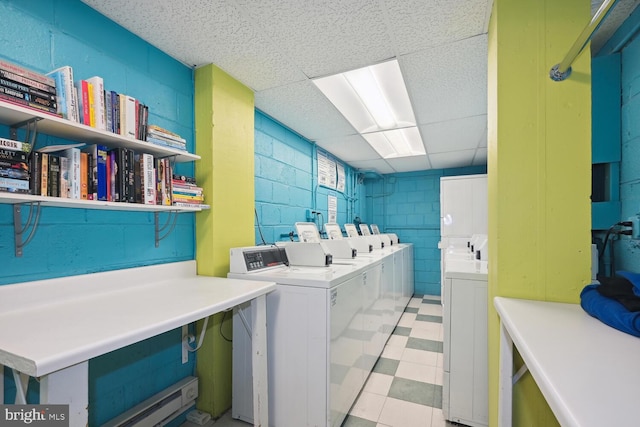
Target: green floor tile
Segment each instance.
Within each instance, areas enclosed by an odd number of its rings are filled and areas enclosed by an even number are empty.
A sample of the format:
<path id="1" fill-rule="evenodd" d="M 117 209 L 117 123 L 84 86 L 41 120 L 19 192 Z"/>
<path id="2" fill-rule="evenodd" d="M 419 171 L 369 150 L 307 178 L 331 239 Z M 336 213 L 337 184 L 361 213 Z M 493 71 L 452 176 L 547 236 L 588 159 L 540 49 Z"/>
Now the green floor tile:
<path id="1" fill-rule="evenodd" d="M 389 391 L 388 396 L 397 399 L 428 406 L 441 408 L 442 404 L 442 387 L 437 385 L 417 381 L 398 377 L 394 378 Z"/>
<path id="2" fill-rule="evenodd" d="M 440 341 L 436 341 L 432 340 L 409 337 L 405 348 L 410 348 L 415 349 L 443 353 L 443 343 Z"/>
<path id="3" fill-rule="evenodd" d="M 397 370 L 399 364 L 399 360 L 397 360 L 380 357 L 373 368 L 373 372 L 390 375 L 394 376 Z"/>

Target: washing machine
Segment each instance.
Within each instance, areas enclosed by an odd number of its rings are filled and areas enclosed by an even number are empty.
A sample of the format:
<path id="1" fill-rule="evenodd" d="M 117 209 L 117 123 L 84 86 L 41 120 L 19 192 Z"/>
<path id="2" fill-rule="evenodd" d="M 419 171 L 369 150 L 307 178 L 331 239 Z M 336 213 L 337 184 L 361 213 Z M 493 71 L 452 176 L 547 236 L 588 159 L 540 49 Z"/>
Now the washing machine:
<path id="1" fill-rule="evenodd" d="M 282 254 L 282 247 L 263 247 L 231 248 L 231 271 L 227 277 L 277 282 L 276 290 L 267 295 L 267 337 L 269 412 L 269 425 L 280 427 L 317 426 L 340 426 L 362 387 L 379 354 L 369 349 L 371 336 L 365 333 L 365 312 L 368 288 L 375 285 L 361 264 L 333 264 L 317 267 L 286 265 L 287 259 Z M 250 334 L 247 329 L 250 324 L 250 305 L 234 309 L 233 334 L 233 388 L 232 417 L 247 422 L 253 423 L 252 376 L 250 353 Z M 287 251 L 304 250 L 305 245 L 286 245 Z"/>

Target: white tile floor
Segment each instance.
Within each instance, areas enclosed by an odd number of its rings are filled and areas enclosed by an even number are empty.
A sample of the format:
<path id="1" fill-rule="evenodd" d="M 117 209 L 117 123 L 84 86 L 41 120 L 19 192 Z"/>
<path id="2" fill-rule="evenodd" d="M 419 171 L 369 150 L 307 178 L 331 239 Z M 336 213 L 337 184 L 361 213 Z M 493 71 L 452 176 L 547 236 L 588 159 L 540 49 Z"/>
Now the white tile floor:
<path id="1" fill-rule="evenodd" d="M 411 299 L 394 332 L 388 341 L 374 369 L 344 422 L 342 427 L 441 427 L 454 425 L 445 421 L 442 411 L 442 391 L 443 369 L 442 341 L 443 337 L 442 320 L 442 308 L 439 297 L 425 296 Z M 214 427 L 247 427 L 248 424 L 232 419 L 228 412 L 214 423 Z"/>

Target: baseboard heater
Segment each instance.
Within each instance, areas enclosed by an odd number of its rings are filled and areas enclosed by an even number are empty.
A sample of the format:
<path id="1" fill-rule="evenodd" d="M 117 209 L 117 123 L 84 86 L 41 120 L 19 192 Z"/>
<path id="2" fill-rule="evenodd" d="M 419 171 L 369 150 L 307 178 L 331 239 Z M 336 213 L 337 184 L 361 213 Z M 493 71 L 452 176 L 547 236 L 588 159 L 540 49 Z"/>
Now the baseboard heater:
<path id="1" fill-rule="evenodd" d="M 102 427 L 139 427 L 164 426 L 191 407 L 194 403 L 198 395 L 198 378 L 191 376 L 182 380 L 160 392 L 106 423 Z"/>

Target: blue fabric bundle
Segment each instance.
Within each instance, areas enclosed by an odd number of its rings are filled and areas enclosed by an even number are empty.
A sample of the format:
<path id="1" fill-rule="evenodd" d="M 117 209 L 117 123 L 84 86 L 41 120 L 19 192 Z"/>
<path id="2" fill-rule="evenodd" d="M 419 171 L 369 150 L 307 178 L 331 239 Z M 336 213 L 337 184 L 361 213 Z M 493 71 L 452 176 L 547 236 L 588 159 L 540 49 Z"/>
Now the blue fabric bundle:
<path id="1" fill-rule="evenodd" d="M 631 312 L 625 308 L 622 304 L 615 300 L 604 296 L 599 293 L 597 289 L 600 284 L 590 284 L 585 287 L 580 294 L 581 300 L 581 306 L 587 313 L 614 328 L 629 334 L 640 337 L 640 312 Z M 633 273 L 629 273 L 638 277 L 640 279 L 640 275 L 636 275 Z M 636 282 L 634 282 L 634 287 L 637 287 Z"/>

